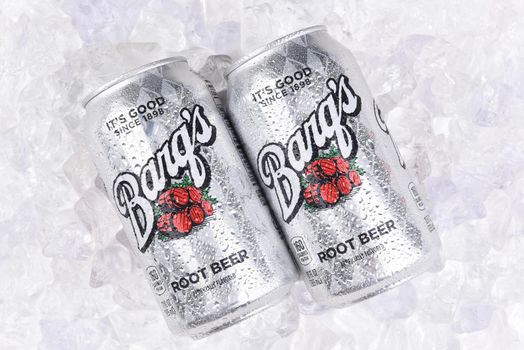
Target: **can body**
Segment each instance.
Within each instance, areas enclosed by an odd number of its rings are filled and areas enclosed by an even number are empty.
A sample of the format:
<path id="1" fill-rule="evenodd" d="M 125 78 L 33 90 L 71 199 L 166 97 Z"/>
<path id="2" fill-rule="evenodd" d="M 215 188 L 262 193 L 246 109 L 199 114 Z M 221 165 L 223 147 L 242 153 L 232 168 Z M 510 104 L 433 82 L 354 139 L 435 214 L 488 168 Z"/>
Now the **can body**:
<path id="1" fill-rule="evenodd" d="M 438 243 L 429 214 L 403 161 L 357 64 L 349 51 L 330 37 L 323 27 L 311 27 L 278 40 L 233 65 L 228 74 L 228 108 L 232 123 L 239 134 L 249 159 L 257 173 L 275 214 L 278 218 L 307 285 L 318 303 L 333 306 L 340 306 L 372 296 L 421 272 L 438 256 Z"/>
<path id="2" fill-rule="evenodd" d="M 86 130 L 89 147 L 110 199 L 115 205 L 131 244 L 143 265 L 144 270 L 170 329 L 175 333 L 197 338 L 226 327 L 277 301 L 287 293 L 295 278 L 295 268 L 286 247 L 273 223 L 270 213 L 239 153 L 211 86 L 190 70 L 185 59 L 175 58 L 153 63 L 130 73 L 109 85 L 87 102 Z"/>

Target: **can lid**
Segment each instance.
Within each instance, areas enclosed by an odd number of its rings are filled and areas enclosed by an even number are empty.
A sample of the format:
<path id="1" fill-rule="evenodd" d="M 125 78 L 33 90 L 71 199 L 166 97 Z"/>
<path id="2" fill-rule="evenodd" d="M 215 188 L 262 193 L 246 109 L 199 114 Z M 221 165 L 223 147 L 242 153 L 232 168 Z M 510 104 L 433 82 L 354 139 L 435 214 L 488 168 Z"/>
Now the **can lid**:
<path id="1" fill-rule="evenodd" d="M 230 74 L 235 70 L 257 56 L 269 50 L 281 45 L 295 38 L 312 32 L 319 31 L 323 31 L 327 30 L 326 26 L 322 25 L 317 25 L 313 26 L 310 26 L 283 36 L 255 50 L 236 61 L 230 66 L 225 75 L 226 77 Z"/>
<path id="2" fill-rule="evenodd" d="M 187 58 L 180 56 L 175 56 L 173 57 L 167 58 L 159 60 L 140 66 L 125 73 L 103 85 L 99 88 L 95 90 L 85 97 L 82 102 L 83 107 L 86 107 L 88 103 L 100 94 L 115 85 L 133 77 L 143 72 L 166 64 L 179 62 L 183 62 L 187 63 Z"/>

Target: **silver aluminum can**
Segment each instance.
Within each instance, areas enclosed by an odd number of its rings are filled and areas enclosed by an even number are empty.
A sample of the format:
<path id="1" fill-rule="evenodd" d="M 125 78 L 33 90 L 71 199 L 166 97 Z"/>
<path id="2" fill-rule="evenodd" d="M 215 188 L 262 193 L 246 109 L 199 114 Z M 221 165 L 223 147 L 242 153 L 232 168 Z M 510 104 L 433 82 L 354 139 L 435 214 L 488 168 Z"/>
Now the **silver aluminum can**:
<path id="1" fill-rule="evenodd" d="M 229 115 L 278 219 L 301 270 L 302 276 L 316 301 L 327 306 L 342 306 L 377 294 L 427 269 L 438 257 L 439 242 L 427 209 L 422 200 L 414 180 L 409 174 L 395 144 L 354 58 L 347 49 L 330 37 L 323 26 L 315 26 L 290 34 L 267 45 L 233 64 L 228 73 L 228 102 Z"/>
<path id="2" fill-rule="evenodd" d="M 296 278 L 295 266 L 256 184 L 255 178 L 239 152 L 212 86 L 189 68 L 185 59 L 175 57 L 141 67 L 104 86 L 87 99 L 85 105 L 87 112 L 85 126 L 87 142 L 110 199 L 115 205 L 129 239 L 142 264 L 147 278 L 169 327 L 174 333 L 199 338 L 226 327 L 276 302 L 286 295 Z"/>

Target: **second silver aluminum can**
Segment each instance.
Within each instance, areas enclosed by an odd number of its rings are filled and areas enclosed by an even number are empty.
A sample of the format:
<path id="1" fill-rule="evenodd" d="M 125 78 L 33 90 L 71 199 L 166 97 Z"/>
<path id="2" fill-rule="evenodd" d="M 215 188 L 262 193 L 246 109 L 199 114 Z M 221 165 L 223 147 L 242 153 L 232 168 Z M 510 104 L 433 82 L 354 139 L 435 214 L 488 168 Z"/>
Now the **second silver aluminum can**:
<path id="1" fill-rule="evenodd" d="M 439 243 L 429 213 L 380 113 L 354 57 L 346 48 L 329 36 L 324 27 L 316 26 L 296 32 L 273 42 L 233 64 L 228 75 L 228 107 L 231 119 L 251 163 L 256 171 L 283 229 L 309 289 L 316 301 L 328 306 L 342 306 L 377 294 L 427 269 L 438 256 Z"/>
<path id="2" fill-rule="evenodd" d="M 286 295 L 296 278 L 295 267 L 250 172 L 239 153 L 212 86 L 191 70 L 184 58 L 173 58 L 152 63 L 127 74 L 99 90 L 87 103 L 86 130 L 89 147 L 110 199 L 114 203 L 134 251 L 138 257 L 169 327 L 176 334 L 202 337 L 228 326 L 276 302 Z"/>

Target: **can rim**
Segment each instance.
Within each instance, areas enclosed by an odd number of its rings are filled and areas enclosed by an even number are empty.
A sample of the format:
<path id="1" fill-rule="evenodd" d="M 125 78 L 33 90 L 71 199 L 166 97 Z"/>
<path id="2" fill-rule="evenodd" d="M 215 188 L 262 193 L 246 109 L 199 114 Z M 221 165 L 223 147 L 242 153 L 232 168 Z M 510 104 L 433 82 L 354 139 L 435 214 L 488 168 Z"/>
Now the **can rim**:
<path id="1" fill-rule="evenodd" d="M 226 72 L 225 77 L 229 76 L 232 72 L 249 61 L 269 50 L 279 46 L 295 38 L 303 35 L 309 33 L 317 31 L 326 31 L 327 29 L 325 25 L 315 25 L 313 26 L 307 27 L 288 34 L 280 37 L 264 45 L 259 47 L 250 53 L 233 62 L 229 68 Z"/>
<path id="2" fill-rule="evenodd" d="M 82 104 L 84 108 L 94 99 L 99 95 L 113 86 L 118 84 L 135 76 L 145 71 L 170 63 L 183 62 L 187 63 L 187 59 L 182 56 L 175 56 L 171 57 L 158 60 L 145 64 L 133 69 L 126 72 L 104 84 L 90 93 L 83 99 Z"/>

